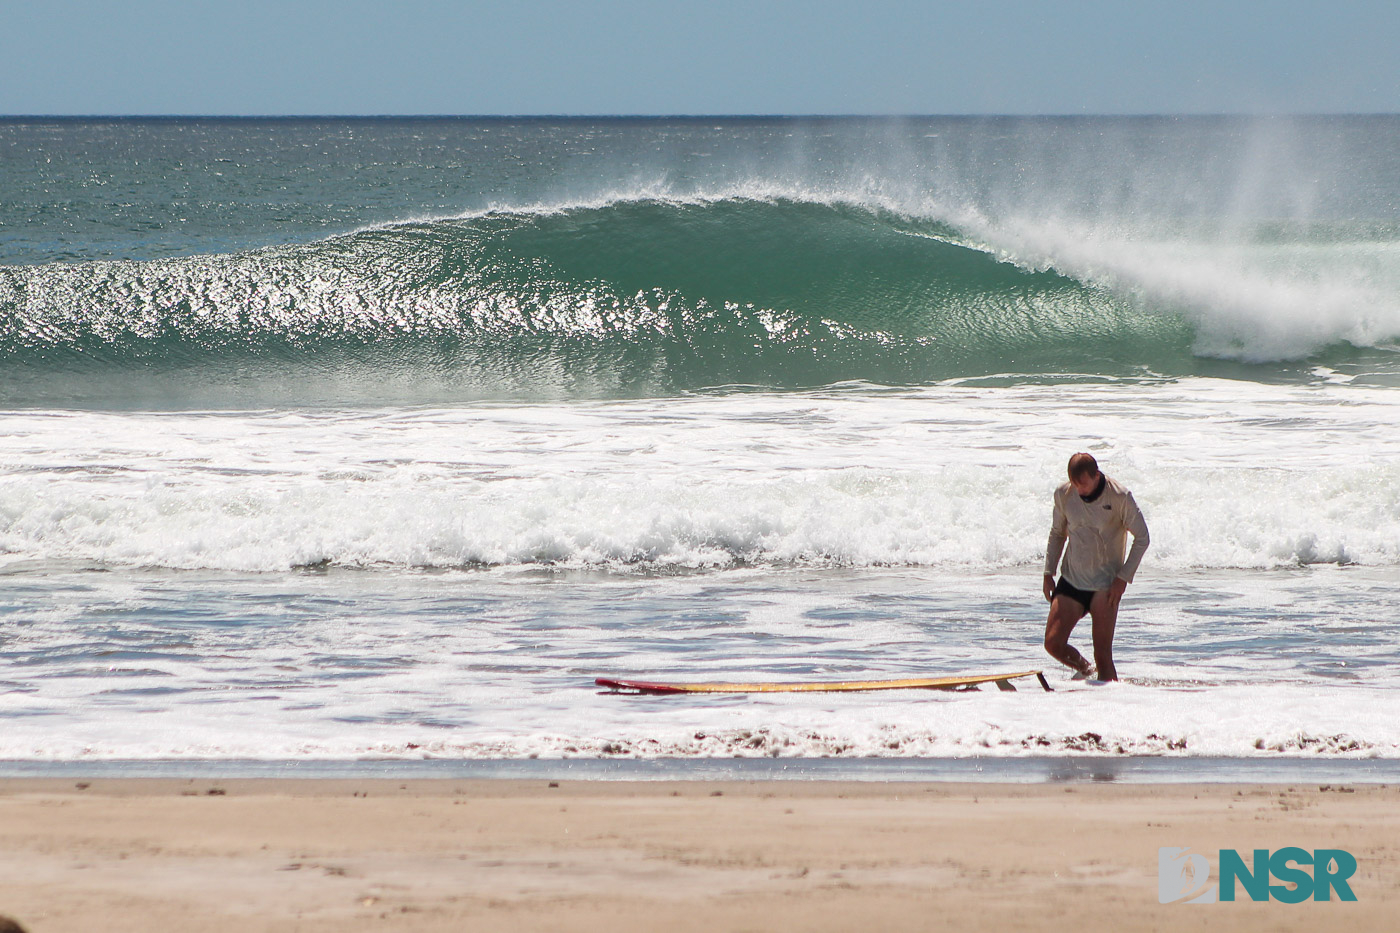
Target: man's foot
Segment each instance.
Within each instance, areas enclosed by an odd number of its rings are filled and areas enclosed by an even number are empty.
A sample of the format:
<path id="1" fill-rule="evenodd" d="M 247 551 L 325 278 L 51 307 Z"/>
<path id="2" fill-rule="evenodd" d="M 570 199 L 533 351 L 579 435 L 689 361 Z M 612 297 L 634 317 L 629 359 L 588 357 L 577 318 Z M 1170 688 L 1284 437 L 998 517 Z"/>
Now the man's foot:
<path id="1" fill-rule="evenodd" d="M 1079 671 L 1074 674 L 1070 680 L 1074 681 L 1094 680 L 1096 672 L 1094 668 L 1091 667 L 1083 671 Z"/>

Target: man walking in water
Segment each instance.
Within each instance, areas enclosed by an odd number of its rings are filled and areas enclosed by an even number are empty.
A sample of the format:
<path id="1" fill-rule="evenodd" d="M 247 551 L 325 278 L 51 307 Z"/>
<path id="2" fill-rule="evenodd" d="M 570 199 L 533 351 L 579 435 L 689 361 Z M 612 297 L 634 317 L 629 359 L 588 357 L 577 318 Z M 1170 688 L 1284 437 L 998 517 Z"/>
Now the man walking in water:
<path id="1" fill-rule="evenodd" d="M 1045 636 L 1045 648 L 1052 657 L 1087 677 L 1095 673 L 1100 680 L 1118 679 L 1111 652 L 1119 602 L 1127 586 L 1132 580 L 1150 541 L 1147 525 L 1129 490 L 1100 472 L 1095 459 L 1088 453 L 1075 453 L 1068 462 L 1069 481 L 1055 490 L 1052 526 L 1048 540 L 1043 585 L 1044 595 L 1051 605 Z M 1074 627 L 1087 611 L 1091 616 L 1095 665 L 1091 665 L 1068 641 Z M 1127 533 L 1133 536 L 1132 548 L 1124 558 Z M 1054 576 L 1063 550 L 1064 558 L 1058 583 Z"/>

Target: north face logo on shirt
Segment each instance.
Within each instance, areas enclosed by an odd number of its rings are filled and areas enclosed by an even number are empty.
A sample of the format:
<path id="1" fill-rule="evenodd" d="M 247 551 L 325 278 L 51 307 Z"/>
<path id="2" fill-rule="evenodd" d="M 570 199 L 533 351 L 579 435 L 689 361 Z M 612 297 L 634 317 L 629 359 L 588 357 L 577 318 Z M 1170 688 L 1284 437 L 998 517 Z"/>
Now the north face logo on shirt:
<path id="1" fill-rule="evenodd" d="M 1112 508 L 1111 504 L 1105 504 L 1101 507 L 1106 510 L 1111 510 Z"/>

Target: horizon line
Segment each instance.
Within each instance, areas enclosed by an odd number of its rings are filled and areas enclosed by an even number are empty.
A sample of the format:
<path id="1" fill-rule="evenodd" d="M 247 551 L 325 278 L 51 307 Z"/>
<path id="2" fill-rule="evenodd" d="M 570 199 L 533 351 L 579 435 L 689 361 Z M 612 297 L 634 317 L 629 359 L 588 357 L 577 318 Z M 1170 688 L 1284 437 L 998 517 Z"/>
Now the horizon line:
<path id="1" fill-rule="evenodd" d="M 1400 115 L 1397 111 L 1224 111 L 1155 112 L 1132 112 L 1034 113 L 996 112 L 898 113 L 523 113 L 125 113 L 0 113 L 0 120 L 173 120 L 214 119 L 237 120 L 382 120 L 389 119 L 434 120 L 453 119 L 474 120 L 697 120 L 720 119 L 732 120 L 797 119 L 829 120 L 890 119 L 1089 119 L 1276 118 L 1383 117 Z"/>

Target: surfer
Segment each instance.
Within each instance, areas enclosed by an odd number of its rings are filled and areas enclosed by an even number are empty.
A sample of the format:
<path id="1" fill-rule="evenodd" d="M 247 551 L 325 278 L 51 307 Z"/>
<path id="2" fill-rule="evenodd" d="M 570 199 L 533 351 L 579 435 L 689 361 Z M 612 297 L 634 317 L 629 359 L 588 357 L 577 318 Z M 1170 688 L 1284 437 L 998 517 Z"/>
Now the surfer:
<path id="1" fill-rule="evenodd" d="M 1074 454 L 1068 462 L 1069 480 L 1055 491 L 1052 525 L 1048 540 L 1043 585 L 1044 595 L 1051 605 L 1045 635 L 1045 648 L 1052 657 L 1088 678 L 1096 672 L 1100 680 L 1117 680 L 1112 654 L 1112 643 L 1120 599 L 1133 577 L 1150 542 L 1147 525 L 1130 491 L 1101 472 L 1094 457 L 1083 452 Z M 1087 611 L 1091 617 L 1095 665 L 1091 665 L 1068 641 L 1074 627 Z M 1134 541 L 1125 559 L 1126 534 L 1131 533 Z M 1054 576 L 1063 551 L 1064 558 L 1058 583 Z"/>

